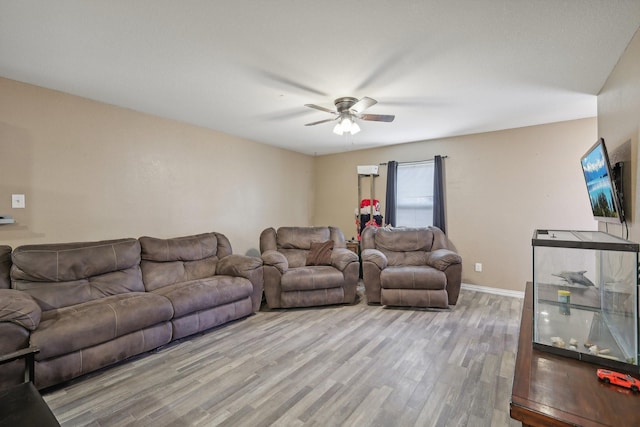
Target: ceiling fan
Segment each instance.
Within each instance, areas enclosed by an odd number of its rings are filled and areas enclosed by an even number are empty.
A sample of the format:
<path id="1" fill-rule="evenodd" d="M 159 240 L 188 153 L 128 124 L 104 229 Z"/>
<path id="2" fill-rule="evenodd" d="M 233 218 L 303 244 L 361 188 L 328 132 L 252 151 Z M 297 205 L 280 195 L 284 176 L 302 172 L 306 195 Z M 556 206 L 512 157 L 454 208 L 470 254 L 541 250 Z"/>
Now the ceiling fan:
<path id="1" fill-rule="evenodd" d="M 364 97 L 359 100 L 353 97 L 342 97 L 336 99 L 334 103 L 336 107 L 335 111 L 313 104 L 305 104 L 305 106 L 335 115 L 336 117 L 305 124 L 305 126 L 310 126 L 333 121 L 338 120 L 338 122 L 334 128 L 333 132 L 339 135 L 346 133 L 355 134 L 361 130 L 355 119 L 371 121 L 392 122 L 396 116 L 392 115 L 363 114 L 363 111 L 377 103 L 377 101 L 368 97 Z"/>

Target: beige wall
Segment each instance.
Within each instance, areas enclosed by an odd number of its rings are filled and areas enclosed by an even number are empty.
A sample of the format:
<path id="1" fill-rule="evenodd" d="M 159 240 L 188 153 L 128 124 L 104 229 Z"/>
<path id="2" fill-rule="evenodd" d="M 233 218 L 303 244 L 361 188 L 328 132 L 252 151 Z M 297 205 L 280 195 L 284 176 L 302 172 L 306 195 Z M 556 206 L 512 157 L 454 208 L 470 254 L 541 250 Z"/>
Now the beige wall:
<path id="1" fill-rule="evenodd" d="M 640 242 L 640 209 L 637 194 L 639 176 L 637 169 L 639 159 L 638 144 L 640 137 L 640 31 L 637 32 L 605 84 L 598 97 L 598 132 L 600 137 L 604 138 L 611 158 L 619 154 L 621 160 L 625 162 L 626 175 L 625 184 L 628 184 L 624 192 L 627 199 L 626 207 L 627 217 L 629 228 L 629 239 L 636 242 Z M 609 225 L 609 232 L 621 236 L 626 236 L 626 232 L 621 226 Z M 605 230 L 605 226 L 601 224 L 600 228 Z"/>
<path id="2" fill-rule="evenodd" d="M 357 165 L 377 164 L 391 160 L 406 161 L 429 159 L 438 154 L 449 156 L 445 161 L 448 235 L 463 257 L 463 281 L 467 283 L 522 292 L 526 281 L 532 279 L 532 261 L 531 238 L 536 228 L 575 229 L 596 229 L 597 224 L 592 218 L 586 189 L 580 166 L 580 157 L 597 139 L 596 118 L 586 119 L 447 139 L 412 143 L 382 148 L 317 157 L 315 163 L 315 214 L 313 220 L 315 224 L 333 224 L 342 228 L 348 238 L 356 234 L 354 211 L 357 205 Z M 381 166 L 380 175 L 376 180 L 376 198 L 380 199 L 383 211 L 386 182 L 386 168 Z M 483 263 L 483 272 L 475 273 L 473 267 L 476 262 Z M 367 198 L 369 193 L 367 183 L 363 195 Z"/>
<path id="3" fill-rule="evenodd" d="M 437 154 L 445 155 L 448 233 L 464 257 L 464 282 L 518 291 L 531 276 L 531 234 L 536 227 L 594 229 L 578 159 L 596 139 L 596 119 L 589 119 L 432 141 L 419 142 L 313 158 L 204 129 L 17 82 L 0 78 L 0 213 L 13 215 L 18 223 L 0 226 L 0 243 L 13 245 L 142 236 L 168 237 L 214 230 L 226 233 L 238 253 L 256 252 L 259 232 L 267 226 L 327 224 L 341 226 L 347 238 L 355 235 L 354 211 L 357 203 L 357 166 L 394 160 L 405 161 L 431 158 Z M 11 209 L 10 200 L 12 193 L 26 193 L 27 209 Z M 386 170 L 383 166 L 376 182 L 376 196 L 384 204 Z M 473 272 L 474 262 L 483 262 L 483 273 Z M 368 196 L 369 183 L 365 180 L 363 198 Z"/>
<path id="4" fill-rule="evenodd" d="M 236 253 L 245 253 L 258 247 L 259 234 L 265 227 L 286 224 L 308 225 L 312 218 L 313 158 L 200 128 L 5 79 L 0 78 L 0 214 L 14 215 L 17 224 L 0 226 L 0 243 L 14 246 L 26 244 L 146 236 L 167 237 L 218 230 L 228 236 Z M 14 192 L 26 194 L 26 209 L 11 209 L 11 196 Z"/>

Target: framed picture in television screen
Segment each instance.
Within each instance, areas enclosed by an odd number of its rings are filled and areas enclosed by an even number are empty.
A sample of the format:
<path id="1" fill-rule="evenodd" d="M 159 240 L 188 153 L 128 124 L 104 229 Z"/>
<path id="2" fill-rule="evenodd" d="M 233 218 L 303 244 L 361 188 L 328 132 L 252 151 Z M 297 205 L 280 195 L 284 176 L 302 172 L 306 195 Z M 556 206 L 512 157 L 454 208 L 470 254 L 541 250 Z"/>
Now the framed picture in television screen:
<path id="1" fill-rule="evenodd" d="M 623 218 L 619 195 L 613 177 L 613 172 L 610 165 L 604 139 L 600 138 L 581 158 L 581 163 L 584 176 L 590 201 L 590 204 L 594 218 L 599 221 L 621 223 Z"/>

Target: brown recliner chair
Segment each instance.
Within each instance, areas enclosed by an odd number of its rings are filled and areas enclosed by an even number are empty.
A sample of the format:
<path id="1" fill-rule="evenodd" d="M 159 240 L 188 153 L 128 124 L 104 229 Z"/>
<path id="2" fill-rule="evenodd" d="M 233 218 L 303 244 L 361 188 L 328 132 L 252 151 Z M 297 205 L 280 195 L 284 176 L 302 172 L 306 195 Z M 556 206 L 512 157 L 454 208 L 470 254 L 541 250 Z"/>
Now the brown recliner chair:
<path id="1" fill-rule="evenodd" d="M 362 249 L 361 253 L 365 291 L 368 303 L 379 303 L 390 306 L 446 308 L 450 305 L 455 305 L 458 299 L 461 283 L 462 261 L 444 233 L 437 227 L 411 228 L 384 228 L 368 227 L 363 231 L 361 241 Z"/>
<path id="2" fill-rule="evenodd" d="M 347 249 L 344 236 L 341 230 L 335 227 L 280 227 L 277 231 L 273 228 L 265 229 L 260 236 L 260 250 L 262 254 L 264 281 L 264 294 L 269 308 L 280 308 L 303 307 L 349 303 L 354 303 L 359 272 L 358 255 Z"/>

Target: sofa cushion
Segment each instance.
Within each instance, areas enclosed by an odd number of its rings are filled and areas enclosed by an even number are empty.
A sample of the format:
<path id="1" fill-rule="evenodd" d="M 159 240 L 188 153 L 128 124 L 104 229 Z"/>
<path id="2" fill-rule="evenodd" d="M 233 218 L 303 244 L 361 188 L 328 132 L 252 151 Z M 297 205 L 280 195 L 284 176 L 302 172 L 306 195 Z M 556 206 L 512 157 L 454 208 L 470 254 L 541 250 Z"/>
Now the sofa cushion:
<path id="1" fill-rule="evenodd" d="M 427 264 L 429 257 L 429 252 L 422 251 L 402 252 L 397 252 L 389 251 L 383 249 L 379 250 L 386 256 L 387 260 L 387 265 L 392 266 L 401 266 L 405 265 L 414 266 L 423 266 Z"/>
<path id="2" fill-rule="evenodd" d="M 120 239 L 106 241 L 22 246 L 15 249 L 12 255 L 13 265 L 11 270 L 12 286 L 31 295 L 44 311 L 70 306 L 108 296 L 132 292 L 144 292 L 139 264 L 140 260 L 140 247 L 137 239 Z"/>
<path id="3" fill-rule="evenodd" d="M 163 296 L 170 300 L 174 310 L 174 317 L 177 318 L 194 312 L 219 306 L 237 301 L 251 296 L 253 292 L 253 286 L 249 280 L 241 277 L 221 276 L 217 276 L 208 278 L 189 281 L 163 287 L 152 292 Z"/>
<path id="4" fill-rule="evenodd" d="M 162 287 L 188 281 L 210 277 L 215 275 L 217 262 L 232 253 L 231 246 L 227 238 L 219 233 L 212 232 L 195 235 L 165 239 L 146 237 L 140 238 L 142 260 L 140 265 L 142 270 L 144 286 L 147 291 L 153 291 Z"/>
<path id="5" fill-rule="evenodd" d="M 436 290 L 445 289 L 447 281 L 445 273 L 429 266 L 389 266 L 380 273 L 381 288 L 386 289 L 421 289 Z"/>
<path id="6" fill-rule="evenodd" d="M 280 227 L 277 232 L 277 243 L 278 249 L 300 249 L 309 250 L 312 242 L 323 242 L 329 240 L 331 236 L 330 231 L 328 227 Z"/>
<path id="7" fill-rule="evenodd" d="M 331 256 L 334 244 L 333 240 L 329 240 L 324 242 L 312 242 L 310 246 L 310 250 L 307 256 L 306 261 L 306 265 L 310 266 L 325 265 L 331 265 Z"/>
<path id="8" fill-rule="evenodd" d="M 433 231 L 428 228 L 399 228 L 391 229 L 379 228 L 375 235 L 375 247 L 380 250 L 385 251 L 401 252 L 424 251 L 430 251 L 433 243 Z"/>
<path id="9" fill-rule="evenodd" d="M 308 267 L 301 267 L 289 269 L 281 278 L 281 288 L 283 292 L 305 290 L 313 290 L 340 287 L 344 285 L 344 276 L 342 272 L 331 266 L 310 266 Z"/>
<path id="10" fill-rule="evenodd" d="M 152 261 L 164 262 L 171 261 L 188 261 L 199 260 L 215 256 L 217 255 L 217 249 L 218 241 L 217 236 L 213 233 L 203 233 L 203 234 L 166 239 L 162 239 L 144 236 L 139 239 L 141 245 L 142 259 Z"/>
<path id="11" fill-rule="evenodd" d="M 57 282 L 34 282 L 17 280 L 13 282 L 14 288 L 28 293 L 40 306 L 43 311 L 51 310 L 74 305 L 109 296 L 132 292 L 144 292 L 140 267 L 136 265 L 128 269 L 109 273 L 80 280 Z"/>
<path id="12" fill-rule="evenodd" d="M 162 296 L 144 292 L 130 292 L 84 303 L 52 310 L 43 313 L 39 326 L 31 335 L 31 345 L 40 347 L 40 352 L 36 357 L 38 361 L 58 356 L 102 343 L 141 329 L 169 320 L 173 317 L 173 308 L 169 300 Z"/>
<path id="13" fill-rule="evenodd" d="M 210 277 L 215 275 L 218 258 L 214 256 L 203 260 L 186 262 L 182 261 L 164 262 L 155 262 L 142 260 L 141 265 L 141 269 L 143 273 L 143 279 L 144 285 L 147 291 L 153 291 L 168 286 L 188 281 Z"/>
<path id="14" fill-rule="evenodd" d="M 17 247 L 12 254 L 13 265 L 11 274 L 13 280 L 52 282 L 74 281 L 119 270 L 123 270 L 139 264 L 140 260 L 140 246 L 136 239 L 120 239 L 103 241 L 55 244 L 29 245 Z"/>

